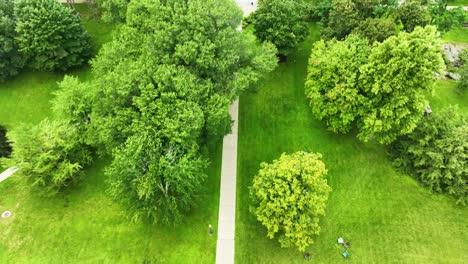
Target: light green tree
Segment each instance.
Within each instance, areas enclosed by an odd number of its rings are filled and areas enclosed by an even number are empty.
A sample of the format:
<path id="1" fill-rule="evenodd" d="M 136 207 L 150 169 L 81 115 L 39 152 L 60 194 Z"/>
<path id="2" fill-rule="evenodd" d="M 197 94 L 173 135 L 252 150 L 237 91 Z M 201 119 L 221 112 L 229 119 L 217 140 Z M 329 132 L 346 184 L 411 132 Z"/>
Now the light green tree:
<path id="1" fill-rule="evenodd" d="M 34 127 L 27 126 L 11 131 L 11 137 L 13 144 L 13 152 L 11 156 L 10 164 L 19 168 L 18 174 L 28 179 L 29 182 L 43 190 L 45 194 L 53 195 L 74 183 L 80 178 L 83 167 L 92 162 L 92 149 L 83 143 L 80 138 L 75 127 L 59 121 L 51 121 L 46 119 Z"/>
<path id="2" fill-rule="evenodd" d="M 435 78 L 433 74 L 442 70 L 443 62 L 439 41 L 439 35 L 435 27 L 429 26 L 424 28 L 418 27 L 411 33 L 402 32 L 396 36 L 391 37 L 372 49 L 368 63 L 361 68 L 360 82 L 367 100 L 363 106 L 364 111 L 358 123 L 358 138 L 364 141 L 374 138 L 381 143 L 387 144 L 395 140 L 398 136 L 410 133 L 414 130 L 423 114 L 426 103 L 425 95 L 432 91 Z"/>
<path id="3" fill-rule="evenodd" d="M 371 49 L 366 40 L 354 35 L 350 35 L 343 41 L 332 40 L 327 42 L 321 41 L 315 43 L 310 56 L 308 67 L 308 73 L 305 84 L 305 91 L 315 117 L 324 121 L 329 129 L 334 132 L 346 133 L 350 131 L 359 117 L 359 113 L 366 99 L 365 95 L 362 93 L 359 81 L 360 69 L 367 62 Z"/>
<path id="4" fill-rule="evenodd" d="M 324 178 L 327 173 L 324 163 L 320 160 L 321 154 L 308 153 L 300 151 L 289 155 L 283 154 L 278 160 L 274 160 L 271 164 L 262 163 L 260 171 L 254 178 L 250 191 L 250 195 L 252 202 L 251 210 L 261 224 L 266 227 L 268 237 L 272 239 L 277 236 L 282 247 L 295 247 L 302 251 L 312 244 L 314 235 L 318 235 L 320 231 L 319 218 L 325 214 L 326 205 L 331 189 Z"/>

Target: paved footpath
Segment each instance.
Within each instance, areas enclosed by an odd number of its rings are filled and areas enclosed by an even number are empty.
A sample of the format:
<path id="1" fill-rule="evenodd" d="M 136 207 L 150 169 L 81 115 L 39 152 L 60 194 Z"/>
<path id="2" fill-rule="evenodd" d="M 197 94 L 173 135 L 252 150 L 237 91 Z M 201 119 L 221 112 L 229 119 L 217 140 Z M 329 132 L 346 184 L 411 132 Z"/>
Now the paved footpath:
<path id="1" fill-rule="evenodd" d="M 239 103 L 237 99 L 229 108 L 232 120 L 234 121 L 231 134 L 224 136 L 223 142 L 221 176 L 220 198 L 218 222 L 218 235 L 216 257 L 216 264 L 234 264 L 235 230 L 236 195 L 237 158 L 238 132 L 238 107 Z M 245 0 L 237 0 L 236 2 L 242 10 L 245 16 L 246 16 L 255 10 L 257 5 L 257 1 Z"/>
<path id="2" fill-rule="evenodd" d="M 11 167 L 9 168 L 2 173 L 0 175 L 0 182 L 1 182 L 9 177 L 15 173 L 18 169 L 15 167 Z"/>

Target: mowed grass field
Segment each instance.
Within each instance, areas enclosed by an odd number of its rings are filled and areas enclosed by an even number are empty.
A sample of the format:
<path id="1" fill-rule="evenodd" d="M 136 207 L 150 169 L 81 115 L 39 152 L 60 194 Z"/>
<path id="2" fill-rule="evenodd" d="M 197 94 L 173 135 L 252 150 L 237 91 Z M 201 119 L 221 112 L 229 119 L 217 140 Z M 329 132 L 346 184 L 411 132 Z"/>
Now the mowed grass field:
<path id="1" fill-rule="evenodd" d="M 13 216 L 7 219 L 0 219 L 0 263 L 155 263 L 215 263 L 216 235 L 209 236 L 208 224 L 212 224 L 216 232 L 217 226 L 222 141 L 213 141 L 203 147 L 203 155 L 212 162 L 207 170 L 208 178 L 203 189 L 199 190 L 196 205 L 181 225 L 175 226 L 152 225 L 145 223 L 131 223 L 127 218 L 127 211 L 108 197 L 106 193 L 107 185 L 103 170 L 109 160 L 104 158 L 96 161 L 86 172 L 81 182 L 63 195 L 49 198 L 41 197 L 20 178 L 13 176 L 0 183 L 0 212 L 11 209 Z M 57 87 L 57 83 L 63 79 L 64 73 L 46 73 L 27 71 L 0 85 L 0 124 L 6 125 L 9 130 L 14 129 L 21 123 L 34 124 L 51 115 L 50 102 Z M 93 49 L 96 54 L 101 45 L 111 40 L 111 31 L 115 26 L 101 23 L 84 17 L 83 23 L 87 32 L 91 35 Z M 89 65 L 71 71 L 66 74 L 78 76 L 82 81 L 93 78 Z M 81 13 L 89 14 L 85 5 L 77 5 Z"/>
<path id="2" fill-rule="evenodd" d="M 455 200 L 445 195 L 432 193 L 411 177 L 400 173 L 393 168 L 386 156 L 385 147 L 374 142 L 364 143 L 357 140 L 354 134 L 338 135 L 327 131 L 321 122 L 313 118 L 303 87 L 308 59 L 313 42 L 319 40 L 319 28 L 313 25 L 309 38 L 282 64 L 271 74 L 263 86 L 256 91 L 244 95 L 240 98 L 236 233 L 236 263 L 429 263 L 466 263 L 468 239 L 468 209 L 455 205 Z M 321 153 L 329 172 L 327 178 L 333 190 L 329 198 L 326 216 L 321 219 L 321 234 L 315 238 L 315 244 L 310 247 L 311 261 L 305 261 L 302 254 L 294 249 L 282 249 L 277 241 L 266 238 L 266 230 L 249 212 L 249 187 L 262 161 L 269 162 L 278 158 L 284 152 L 289 153 L 304 150 Z M 454 82 L 449 81 L 438 81 L 431 103 L 434 112 L 448 104 L 462 104 L 461 108 L 466 114 L 467 99 L 456 94 Z M 338 236 L 350 242 L 350 259 L 342 258 L 343 247 L 336 243 Z"/>

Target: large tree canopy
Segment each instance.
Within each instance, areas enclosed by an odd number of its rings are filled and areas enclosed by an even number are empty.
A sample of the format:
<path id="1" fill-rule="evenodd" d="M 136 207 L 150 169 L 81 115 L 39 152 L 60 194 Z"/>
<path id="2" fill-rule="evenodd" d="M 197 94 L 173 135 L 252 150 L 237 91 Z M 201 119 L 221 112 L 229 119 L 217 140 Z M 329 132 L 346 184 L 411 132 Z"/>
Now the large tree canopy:
<path id="1" fill-rule="evenodd" d="M 17 20 L 16 31 L 18 34 L 17 38 L 21 53 L 28 58 L 30 67 L 41 70 L 65 70 L 71 67 L 81 65 L 87 61 L 91 55 L 90 51 L 90 38 L 85 32 L 81 23 L 79 16 L 70 9 L 54 0 L 19 0 L 15 7 L 15 15 Z"/>
<path id="2" fill-rule="evenodd" d="M 134 219 L 149 217 L 151 221 L 168 223 L 179 221 L 183 212 L 189 209 L 195 194 L 200 188 L 205 176 L 206 161 L 201 156 L 199 147 L 207 136 L 218 138 L 229 132 L 231 125 L 228 107 L 237 96 L 260 80 L 263 75 L 276 66 L 276 48 L 271 44 L 258 44 L 253 36 L 236 31 L 241 21 L 242 15 L 234 2 L 228 0 L 192 1 L 175 0 L 159 1 L 144 0 L 129 3 L 126 21 L 118 30 L 113 41 L 103 47 L 97 59 L 93 61 L 93 70 L 97 78 L 91 83 L 82 84 L 69 78 L 61 85 L 69 91 L 60 91 L 55 108 L 62 111 L 72 123 L 79 124 L 87 134 L 87 139 L 92 145 L 101 146 L 101 151 L 113 154 L 113 161 L 106 171 L 112 186 L 110 192 L 116 199 L 121 200 L 133 210 Z M 77 100 L 74 95 L 82 95 L 87 100 Z"/>
<path id="3" fill-rule="evenodd" d="M 434 73 L 441 70 L 443 62 L 438 41 L 438 33 L 433 26 L 424 28 L 418 27 L 411 33 L 403 32 L 369 48 L 362 41 L 353 36 L 349 37 L 343 42 L 331 41 L 327 43 L 319 42 L 314 45 L 309 63 L 308 76 L 306 80 L 306 92 L 311 101 L 313 112 L 317 118 L 325 120 L 329 129 L 336 132 L 348 132 L 352 127 L 353 121 L 357 124 L 359 138 L 364 141 L 374 138 L 380 142 L 387 144 L 395 140 L 398 136 L 410 133 L 416 126 L 423 113 L 425 104 L 425 94 L 431 91 L 434 80 Z"/>

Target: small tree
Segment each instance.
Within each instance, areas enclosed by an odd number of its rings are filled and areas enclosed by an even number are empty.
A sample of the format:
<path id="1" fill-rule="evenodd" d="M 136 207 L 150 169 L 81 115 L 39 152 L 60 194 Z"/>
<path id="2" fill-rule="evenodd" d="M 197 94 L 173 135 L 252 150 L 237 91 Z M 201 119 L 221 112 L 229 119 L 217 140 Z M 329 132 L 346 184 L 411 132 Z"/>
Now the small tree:
<path id="1" fill-rule="evenodd" d="M 130 2 L 130 0 L 96 0 L 96 2 L 97 6 L 101 9 L 102 13 L 102 20 L 106 22 L 124 22 L 126 16 L 127 8 Z"/>
<path id="2" fill-rule="evenodd" d="M 448 31 L 454 26 L 461 26 L 465 19 L 465 13 L 462 6 L 454 9 L 447 10 L 447 0 L 435 0 L 434 3 L 429 5 L 429 8 L 432 18 L 430 23 L 438 27 L 439 32 L 443 33 Z"/>
<path id="3" fill-rule="evenodd" d="M 92 161 L 90 148 L 86 146 L 81 142 L 76 130 L 74 127 L 62 122 L 45 120 L 33 127 L 23 127 L 17 130 L 12 131 L 13 151 L 11 158 L 12 164 L 20 168 L 19 173 L 28 179 L 35 186 L 43 188 L 47 194 L 51 195 L 56 193 L 68 186 L 77 181 L 80 176 L 83 167 Z"/>
<path id="4" fill-rule="evenodd" d="M 109 192 L 113 198 L 123 203 L 132 211 L 131 215 L 132 221 L 147 220 L 155 223 L 160 222 L 164 224 L 175 224 L 181 221 L 183 213 L 189 210 L 194 203 L 195 194 L 201 187 L 203 182 L 206 178 L 205 169 L 208 163 L 199 154 L 196 144 L 183 146 L 178 144 L 164 144 L 163 140 L 159 138 L 155 132 L 148 130 L 129 138 L 124 146 L 114 152 L 114 159 L 111 165 L 106 170 L 110 185 Z"/>
<path id="5" fill-rule="evenodd" d="M 19 54 L 17 41 L 15 39 L 17 35 L 15 31 L 16 21 L 14 14 L 14 4 L 12 0 L 2 0 L 0 3 L 0 82 L 1 82 L 12 76 L 14 76 L 18 74 L 20 70 L 24 65 L 24 60 L 20 54 Z"/>
<path id="6" fill-rule="evenodd" d="M 321 154 L 308 153 L 300 151 L 290 155 L 282 154 L 279 160 L 274 160 L 272 164 L 262 163 L 260 171 L 254 178 L 250 193 L 253 205 L 251 210 L 259 222 L 267 228 L 267 235 L 271 240 L 278 234 L 281 247 L 289 247 L 293 246 L 303 251 L 313 243 L 313 235 L 318 235 L 320 231 L 319 222 L 319 217 L 325 215 L 326 203 L 331 189 L 323 177 L 327 172 L 324 163 L 320 160 Z"/>
<path id="7" fill-rule="evenodd" d="M 81 23 L 79 16 L 70 9 L 54 0 L 23 0 L 18 2 L 15 8 L 15 15 L 17 19 L 16 31 L 18 34 L 17 38 L 20 50 L 29 60 L 29 66 L 35 69 L 42 70 L 65 70 L 71 67 L 81 65 L 87 61 L 91 55 L 90 42 L 90 38 L 85 32 Z"/>
<path id="8" fill-rule="evenodd" d="M 306 5 L 300 0 L 260 0 L 258 8 L 252 15 L 252 20 L 255 30 L 255 35 L 262 41 L 271 41 L 277 48 L 280 55 L 288 55 L 300 42 L 304 40 L 308 33 L 308 29 L 306 21 Z"/>
<path id="9" fill-rule="evenodd" d="M 465 117 L 459 114 L 457 108 L 450 107 L 439 112 L 435 112 L 422 119 L 413 133 L 403 137 L 391 145 L 392 152 L 394 159 L 394 164 L 409 169 L 414 176 L 425 185 L 437 192 L 447 192 L 457 198 L 457 203 L 464 204 L 468 203 L 468 122 Z"/>

